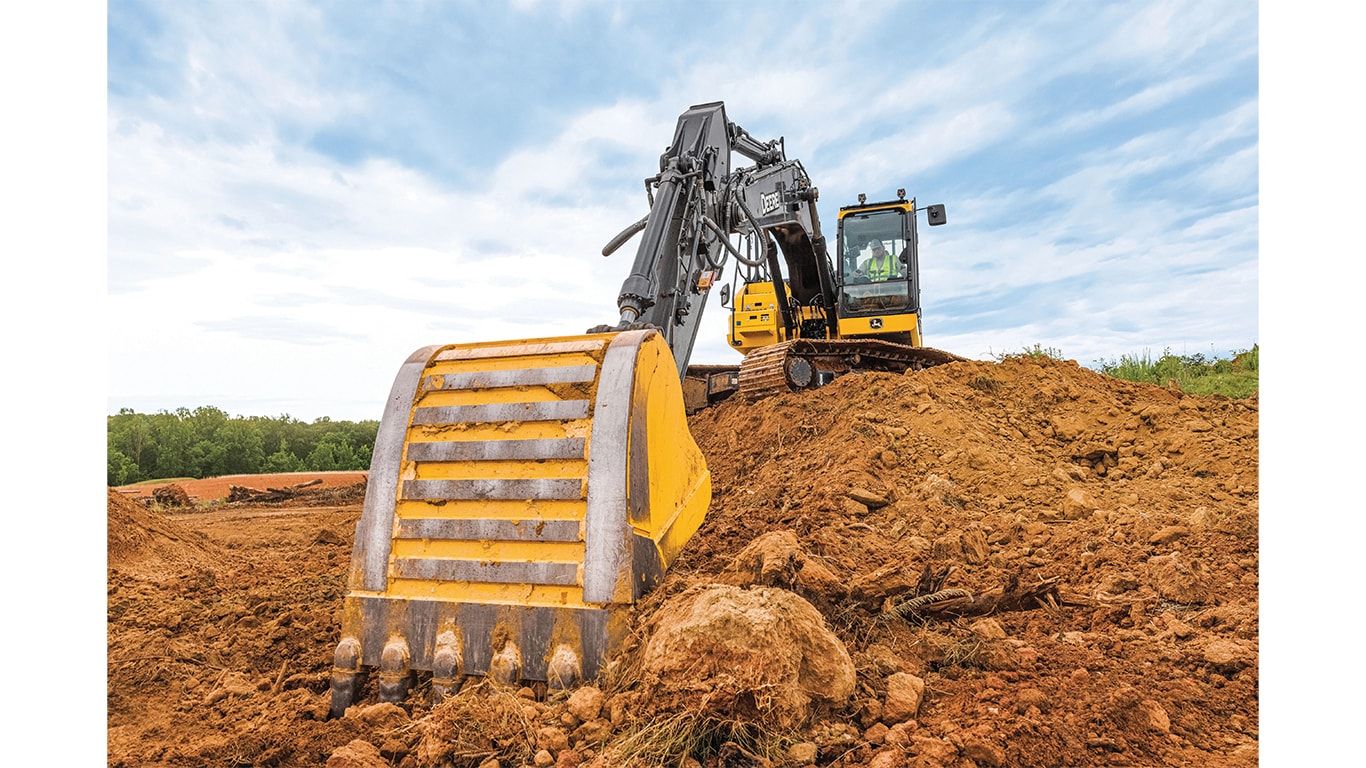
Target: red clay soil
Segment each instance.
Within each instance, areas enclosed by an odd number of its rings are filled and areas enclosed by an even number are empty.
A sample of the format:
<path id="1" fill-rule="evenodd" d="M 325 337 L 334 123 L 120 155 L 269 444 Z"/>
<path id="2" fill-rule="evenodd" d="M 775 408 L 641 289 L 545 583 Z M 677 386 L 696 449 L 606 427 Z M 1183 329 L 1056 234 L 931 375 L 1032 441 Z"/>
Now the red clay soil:
<path id="1" fill-rule="evenodd" d="M 1258 404 L 1117 381 L 1065 361 L 958 362 L 910 374 L 850 374 L 818 391 L 719 405 L 689 418 L 713 474 L 714 498 L 706 521 L 660 585 L 634 611 L 639 643 L 627 649 L 609 678 L 571 692 L 503 689 L 479 679 L 434 709 L 420 684 L 404 707 L 374 703 L 373 690 L 343 718 L 327 721 L 329 676 L 362 484 L 277 505 L 213 504 L 167 513 L 109 492 L 108 651 L 108 764 L 112 766 L 328 766 L 701 765 L 705 766 L 818 765 L 944 768 L 991 766 L 1256 766 L 1259 740 Z M 718 590 L 741 590 L 764 603 L 813 605 L 796 611 L 838 637 L 854 672 L 847 699 L 835 650 L 824 673 L 842 690 L 787 697 L 779 710 L 759 687 L 724 691 L 719 677 L 669 680 L 651 655 L 682 610 Z M 928 576 L 944 601 L 901 616 L 893 610 L 924 590 Z M 934 607 L 996 605 L 990 615 L 936 615 Z M 769 635 L 775 658 L 798 636 Z M 283 480 L 242 479 L 254 489 Z M 1008 594 L 1042 596 L 1011 603 Z"/>
<path id="2" fill-rule="evenodd" d="M 284 488 L 317 481 L 319 485 L 328 488 L 351 486 L 365 481 L 367 472 L 337 471 L 333 472 L 310 472 L 252 475 L 234 475 L 200 479 L 193 479 L 123 486 L 116 489 L 127 497 L 137 500 L 151 499 L 157 490 L 176 485 L 184 490 L 192 502 L 201 503 L 227 499 L 232 487 L 244 487 L 262 491 L 272 488 Z"/>

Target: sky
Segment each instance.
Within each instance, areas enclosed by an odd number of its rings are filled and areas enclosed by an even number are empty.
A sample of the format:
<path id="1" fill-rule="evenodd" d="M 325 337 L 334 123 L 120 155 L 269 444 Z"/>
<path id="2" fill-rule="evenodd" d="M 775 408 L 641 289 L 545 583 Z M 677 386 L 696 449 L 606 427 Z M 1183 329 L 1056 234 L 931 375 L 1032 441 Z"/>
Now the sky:
<path id="1" fill-rule="evenodd" d="M 729 118 L 762 140 L 780 137 L 820 190 L 820 215 L 832 231 L 838 207 L 857 198 L 888 199 L 901 187 L 922 203 L 944 203 L 949 224 L 920 232 L 924 344 L 979 360 L 1039 346 L 1085 365 L 1165 352 L 1225 357 L 1258 344 L 1259 86 L 1258 6 L 1247 2 L 706 2 L 176 3 L 110 2 L 107 20 L 107 295 L 108 413 L 216 406 L 233 415 L 376 420 L 400 363 L 425 345 L 572 335 L 617 319 L 616 299 L 638 240 L 604 259 L 601 246 L 648 210 L 643 179 L 654 174 L 680 114 L 693 104 L 723 100 Z M 726 342 L 726 313 L 713 293 L 691 362 L 738 363 Z"/>

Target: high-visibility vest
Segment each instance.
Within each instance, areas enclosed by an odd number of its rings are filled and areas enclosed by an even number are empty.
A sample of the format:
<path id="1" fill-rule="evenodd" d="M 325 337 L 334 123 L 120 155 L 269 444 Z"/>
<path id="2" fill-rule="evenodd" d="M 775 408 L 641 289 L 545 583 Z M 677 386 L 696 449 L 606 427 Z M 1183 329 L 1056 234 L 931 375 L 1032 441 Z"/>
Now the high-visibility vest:
<path id="1" fill-rule="evenodd" d="M 895 276 L 896 272 L 894 257 L 889 253 L 884 253 L 883 264 L 878 264 L 875 256 L 869 259 L 867 267 L 867 275 L 870 280 L 885 280 Z"/>

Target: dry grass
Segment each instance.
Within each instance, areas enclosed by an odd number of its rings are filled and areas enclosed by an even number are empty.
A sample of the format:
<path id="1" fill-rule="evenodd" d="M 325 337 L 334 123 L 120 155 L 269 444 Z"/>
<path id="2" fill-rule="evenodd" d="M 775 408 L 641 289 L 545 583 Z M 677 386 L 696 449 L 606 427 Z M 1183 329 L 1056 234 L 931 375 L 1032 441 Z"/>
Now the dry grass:
<path id="1" fill-rule="evenodd" d="M 444 752 L 443 757 L 457 765 L 476 765 L 490 757 L 496 757 L 504 764 L 518 765 L 529 764 L 535 751 L 536 727 L 526 710 L 527 702 L 517 696 L 513 689 L 482 678 L 464 686 L 458 693 L 439 704 L 423 722 L 424 733 L 423 741 Z"/>
<path id="2" fill-rule="evenodd" d="M 758 757 L 774 762 L 781 761 L 789 738 L 763 729 L 754 723 L 719 716 L 704 709 L 690 709 L 644 723 L 613 744 L 612 751 L 629 764 L 656 766 L 682 766 L 689 757 L 705 764 L 713 757 L 726 752 Z"/>

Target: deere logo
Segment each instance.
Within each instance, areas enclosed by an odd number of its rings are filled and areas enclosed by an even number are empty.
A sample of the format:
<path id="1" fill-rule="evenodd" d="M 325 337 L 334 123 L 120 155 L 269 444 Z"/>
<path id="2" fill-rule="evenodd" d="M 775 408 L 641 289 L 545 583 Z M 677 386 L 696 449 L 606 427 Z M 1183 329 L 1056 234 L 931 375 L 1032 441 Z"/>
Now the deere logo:
<path id="1" fill-rule="evenodd" d="M 870 327 L 875 330 L 883 328 L 883 320 L 880 318 L 873 318 L 870 322 Z"/>
<path id="2" fill-rule="evenodd" d="M 781 205 L 781 193 L 777 191 L 761 194 L 760 209 L 760 216 L 766 215 L 778 209 Z"/>

